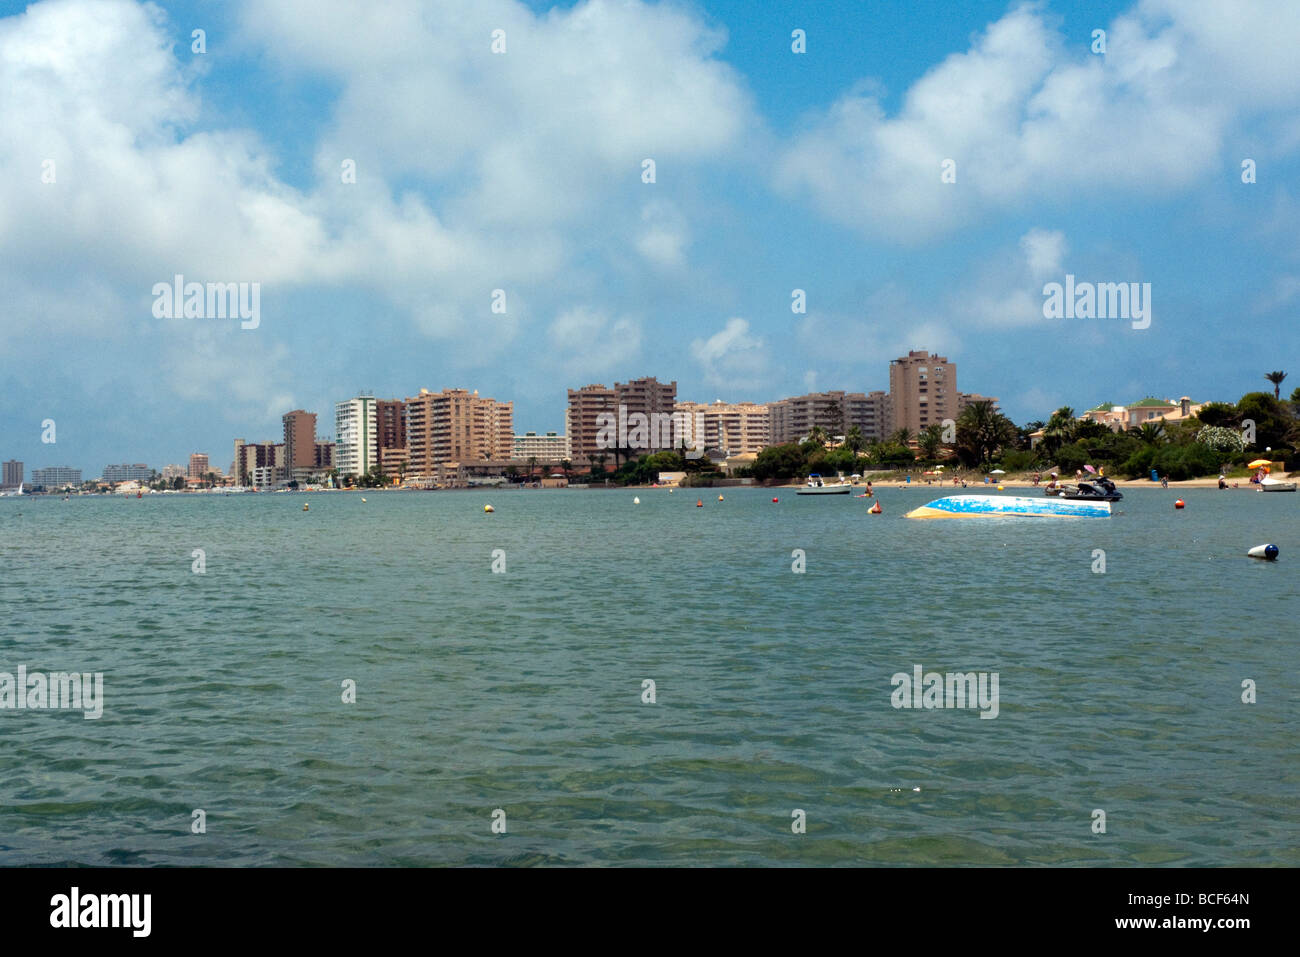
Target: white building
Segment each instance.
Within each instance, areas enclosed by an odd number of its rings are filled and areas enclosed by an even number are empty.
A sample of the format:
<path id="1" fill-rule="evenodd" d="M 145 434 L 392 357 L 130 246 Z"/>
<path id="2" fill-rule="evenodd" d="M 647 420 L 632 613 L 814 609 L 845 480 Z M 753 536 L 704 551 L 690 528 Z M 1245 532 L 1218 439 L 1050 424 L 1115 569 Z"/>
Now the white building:
<path id="1" fill-rule="evenodd" d="M 513 449 L 511 457 L 513 460 L 526 461 L 534 456 L 541 463 L 557 463 L 571 458 L 571 446 L 569 437 L 552 431 L 541 435 L 535 432 L 527 432 L 521 435 L 516 433 L 513 437 Z"/>
<path id="2" fill-rule="evenodd" d="M 335 463 L 340 476 L 354 475 L 359 477 L 367 474 L 372 467 L 379 465 L 378 446 L 378 435 L 375 400 L 372 395 L 363 395 L 336 404 L 336 456 Z"/>

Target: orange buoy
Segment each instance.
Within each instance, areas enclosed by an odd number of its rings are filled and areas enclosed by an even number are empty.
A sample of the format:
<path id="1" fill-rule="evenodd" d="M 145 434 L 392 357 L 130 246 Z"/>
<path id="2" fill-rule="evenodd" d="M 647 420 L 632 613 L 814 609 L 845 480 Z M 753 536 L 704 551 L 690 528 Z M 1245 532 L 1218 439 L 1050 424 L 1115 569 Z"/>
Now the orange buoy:
<path id="1" fill-rule="evenodd" d="M 718 497 L 718 501 L 720 502 L 724 501 L 724 496 L 720 494 Z"/>
<path id="2" fill-rule="evenodd" d="M 874 514 L 882 514 L 883 510 L 880 503 L 878 499 L 870 510 L 869 508 L 869 513 Z"/>
<path id="3" fill-rule="evenodd" d="M 696 508 L 697 507 L 703 508 L 703 504 L 702 499 L 698 500 L 697 499 L 697 504 Z"/>
<path id="4" fill-rule="evenodd" d="M 1175 501 L 1174 505 L 1175 509 L 1184 509 L 1185 505 L 1184 501 L 1180 498 Z"/>

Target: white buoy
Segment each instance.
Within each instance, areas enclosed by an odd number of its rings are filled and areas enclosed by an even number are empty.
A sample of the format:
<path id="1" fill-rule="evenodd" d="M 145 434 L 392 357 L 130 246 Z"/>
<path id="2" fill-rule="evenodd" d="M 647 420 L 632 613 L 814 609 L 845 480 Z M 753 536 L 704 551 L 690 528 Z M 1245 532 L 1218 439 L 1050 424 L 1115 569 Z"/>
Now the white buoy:
<path id="1" fill-rule="evenodd" d="M 640 500 L 639 497 L 634 497 L 634 501 L 633 499 L 634 504 L 640 504 Z"/>
<path id="2" fill-rule="evenodd" d="M 1247 552 L 1248 556 L 1253 558 L 1271 561 L 1276 560 L 1279 554 L 1278 546 L 1274 544 L 1266 544 L 1253 547 Z"/>

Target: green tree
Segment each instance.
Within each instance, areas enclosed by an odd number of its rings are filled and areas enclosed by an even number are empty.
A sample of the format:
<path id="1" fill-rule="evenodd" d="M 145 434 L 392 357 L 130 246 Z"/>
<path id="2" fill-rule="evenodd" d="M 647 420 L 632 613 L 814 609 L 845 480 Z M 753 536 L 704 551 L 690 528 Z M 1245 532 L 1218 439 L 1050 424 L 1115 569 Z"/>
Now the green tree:
<path id="1" fill-rule="evenodd" d="M 1203 425 L 1209 426 L 1232 427 L 1239 423 L 1240 417 L 1236 407 L 1231 404 L 1219 402 L 1211 402 L 1202 406 L 1195 416 Z"/>
<path id="2" fill-rule="evenodd" d="M 824 448 L 828 440 L 827 432 L 819 425 L 812 427 L 808 437 L 808 441 L 816 443 L 820 447 Z"/>
<path id="3" fill-rule="evenodd" d="M 1277 398 L 1264 392 L 1252 392 L 1242 397 L 1237 404 L 1237 409 L 1242 425 L 1248 420 L 1254 423 L 1255 435 L 1254 446 L 1260 449 L 1290 447 L 1295 442 L 1297 433 L 1296 420 Z"/>
<path id="4" fill-rule="evenodd" d="M 766 447 L 759 452 L 751 469 L 752 476 L 758 481 L 780 480 L 782 481 L 805 474 L 805 456 L 799 445 L 794 443 Z"/>
<path id="5" fill-rule="evenodd" d="M 1160 422 L 1145 422 L 1134 432 L 1143 444 L 1150 445 L 1160 444 L 1166 438 L 1164 425 Z"/>
<path id="6" fill-rule="evenodd" d="M 1024 424 L 1017 429 L 1017 447 L 1023 450 L 1030 450 L 1032 445 L 1032 434 L 1040 430 L 1045 429 L 1046 423 L 1040 420 L 1035 420 Z"/>
<path id="7" fill-rule="evenodd" d="M 1016 437 L 1015 426 L 1009 419 L 995 408 L 992 401 L 983 400 L 972 403 L 962 410 L 956 421 L 956 447 L 959 458 L 967 465 L 982 465 L 991 463 L 994 456 L 1001 448 L 1013 445 Z"/>
<path id="8" fill-rule="evenodd" d="M 1067 406 L 1060 408 L 1053 412 L 1044 428 L 1044 435 L 1041 443 L 1048 454 L 1053 454 L 1064 445 L 1074 441 L 1077 424 L 1073 409 Z"/>
<path id="9" fill-rule="evenodd" d="M 943 443 L 943 428 L 941 424 L 936 423 L 927 426 L 918 434 L 918 444 L 921 454 L 921 458 L 926 461 L 932 462 L 936 460 Z"/>
<path id="10" fill-rule="evenodd" d="M 1265 374 L 1265 378 L 1274 385 L 1275 393 L 1274 397 L 1280 401 L 1280 390 L 1281 384 L 1287 377 L 1286 371 L 1273 371 Z"/>
<path id="11" fill-rule="evenodd" d="M 844 435 L 846 431 L 845 426 L 845 418 L 843 409 L 838 401 L 832 400 L 828 405 L 826 410 L 827 420 L 831 428 L 833 434 Z"/>

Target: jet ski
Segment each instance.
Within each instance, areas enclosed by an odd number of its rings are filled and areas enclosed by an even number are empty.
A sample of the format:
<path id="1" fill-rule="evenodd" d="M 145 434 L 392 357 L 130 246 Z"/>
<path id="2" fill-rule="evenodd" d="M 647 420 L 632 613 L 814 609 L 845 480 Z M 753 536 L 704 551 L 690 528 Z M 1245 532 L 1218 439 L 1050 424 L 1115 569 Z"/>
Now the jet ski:
<path id="1" fill-rule="evenodd" d="M 1065 490 L 1062 497 L 1069 500 L 1090 500 L 1112 502 L 1120 501 L 1124 497 L 1109 479 L 1102 477 L 1091 483 L 1081 482 L 1074 488 Z"/>

